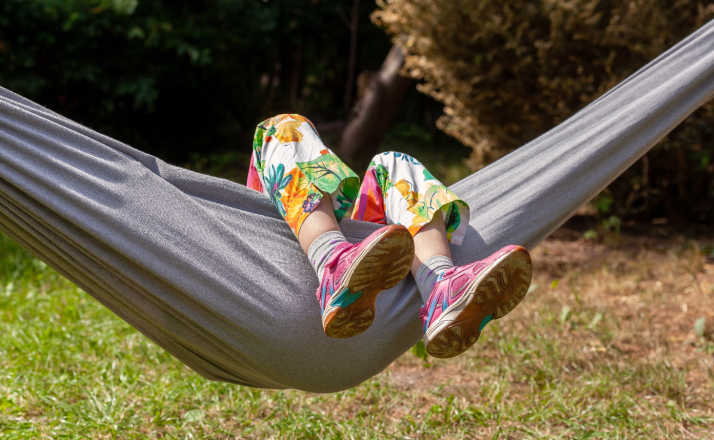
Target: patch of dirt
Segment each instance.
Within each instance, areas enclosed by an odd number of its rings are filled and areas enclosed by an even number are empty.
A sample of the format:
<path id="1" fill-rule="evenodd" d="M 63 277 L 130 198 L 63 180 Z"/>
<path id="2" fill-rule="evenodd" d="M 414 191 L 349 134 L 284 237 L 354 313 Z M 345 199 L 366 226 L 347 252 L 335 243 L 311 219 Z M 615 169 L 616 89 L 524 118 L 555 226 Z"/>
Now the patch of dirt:
<path id="1" fill-rule="evenodd" d="M 714 411 L 714 261 L 710 256 L 714 245 L 714 235 L 698 234 L 692 238 L 660 227 L 657 234 L 608 234 L 596 240 L 587 240 L 580 229 L 562 228 L 532 251 L 535 289 L 502 325 L 512 332 L 546 332 L 559 343 L 578 348 L 577 356 L 570 360 L 574 373 L 604 363 L 627 365 L 665 365 L 684 373 L 685 383 L 682 399 L 685 406 Z M 489 379 L 488 374 L 471 369 L 467 375 L 462 373 L 468 361 L 436 362 L 428 369 L 410 353 L 389 367 L 386 373 L 389 383 L 400 389 L 426 391 L 441 383 L 442 390 L 459 395 L 477 390 Z M 547 327 L 533 329 L 532 324 L 546 309 L 570 323 L 571 329 L 559 330 Z M 480 343 L 465 356 L 492 357 L 504 357 L 496 352 L 493 344 Z M 695 332 L 695 322 L 704 319 L 703 334 Z"/>
<path id="2" fill-rule="evenodd" d="M 672 365 L 685 371 L 688 388 L 695 394 L 700 390 L 712 392 L 705 384 L 710 383 L 712 371 L 712 353 L 707 351 L 714 341 L 714 263 L 706 251 L 712 247 L 714 236 L 691 238 L 679 235 L 654 236 L 638 235 L 611 235 L 598 243 L 580 238 L 575 240 L 549 239 L 533 251 L 535 280 L 546 284 L 549 279 L 561 279 L 553 293 L 566 298 L 578 293 L 578 299 L 589 306 L 604 310 L 616 323 L 618 329 L 611 346 L 627 358 L 635 360 L 665 360 Z M 705 323 L 703 337 L 695 332 L 694 323 L 703 318 Z M 702 399 L 711 403 L 712 395 L 705 395 Z"/>

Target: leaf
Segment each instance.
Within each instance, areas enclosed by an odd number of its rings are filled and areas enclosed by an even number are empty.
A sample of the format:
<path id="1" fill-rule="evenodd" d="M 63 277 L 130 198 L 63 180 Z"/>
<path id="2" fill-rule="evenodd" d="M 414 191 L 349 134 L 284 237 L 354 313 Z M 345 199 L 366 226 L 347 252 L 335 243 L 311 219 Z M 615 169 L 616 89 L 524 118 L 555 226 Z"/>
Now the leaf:
<path id="1" fill-rule="evenodd" d="M 428 358 L 428 353 L 427 353 L 425 345 L 422 340 L 419 340 L 412 348 L 411 350 L 414 355 L 419 358 L 426 362 Z"/>
<path id="2" fill-rule="evenodd" d="M 203 418 L 205 414 L 203 410 L 199 409 L 195 409 L 186 412 L 183 417 L 184 421 L 189 423 L 199 421 Z"/>
<path id="3" fill-rule="evenodd" d="M 106 4 L 118 14 L 129 15 L 133 14 L 138 5 L 138 0 L 112 0 L 102 2 Z"/>
<path id="4" fill-rule="evenodd" d="M 423 172 L 424 180 L 426 181 L 433 180 L 437 180 L 430 171 L 425 168 L 424 167 Z"/>
<path id="5" fill-rule="evenodd" d="M 699 337 L 704 337 L 705 328 L 706 326 L 706 318 L 704 317 L 699 317 L 695 322 L 693 327 L 695 334 Z"/>
<path id="6" fill-rule="evenodd" d="M 384 194 L 394 185 L 389 178 L 389 173 L 384 165 L 379 164 L 374 167 L 375 178 L 376 178 L 378 185 Z"/>
<path id="7" fill-rule="evenodd" d="M 564 305 L 561 310 L 560 317 L 560 322 L 563 323 L 569 319 L 571 310 L 570 306 Z"/>
<path id="8" fill-rule="evenodd" d="M 609 213 L 611 209 L 614 199 L 608 195 L 604 194 L 596 199 L 595 203 L 597 211 L 602 215 Z"/>
<path id="9" fill-rule="evenodd" d="M 448 195 L 441 185 L 431 185 L 422 196 L 414 191 L 400 191 L 407 202 L 411 202 L 416 199 L 418 201 L 408 208 L 409 211 L 425 219 L 430 219 L 435 211 L 445 204 L 449 202 Z"/>
<path id="10" fill-rule="evenodd" d="M 127 33 L 127 38 L 130 39 L 145 39 L 146 35 L 144 31 L 141 27 L 137 26 L 132 26 Z"/>
<path id="11" fill-rule="evenodd" d="M 618 217 L 613 215 L 613 216 L 608 217 L 603 223 L 604 227 L 609 231 L 613 231 L 617 233 L 619 233 L 621 229 L 621 219 Z"/>
<path id="12" fill-rule="evenodd" d="M 593 329 L 594 329 L 601 320 L 603 315 L 599 312 L 597 312 L 594 316 L 590 323 L 588 325 L 588 329 L 592 330 Z"/>
<path id="13" fill-rule="evenodd" d="M 296 162 L 298 167 L 308 178 L 312 182 L 323 191 L 331 194 L 335 192 L 343 180 L 349 178 L 353 178 L 356 186 L 358 179 L 357 175 L 345 164 L 333 154 L 324 154 L 311 161 L 305 162 Z"/>

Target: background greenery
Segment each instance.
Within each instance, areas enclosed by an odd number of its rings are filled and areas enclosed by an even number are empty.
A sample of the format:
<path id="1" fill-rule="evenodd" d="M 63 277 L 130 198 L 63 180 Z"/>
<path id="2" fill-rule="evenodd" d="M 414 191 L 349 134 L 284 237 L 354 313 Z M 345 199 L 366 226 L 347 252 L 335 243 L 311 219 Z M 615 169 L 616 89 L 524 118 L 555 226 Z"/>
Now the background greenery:
<path id="1" fill-rule="evenodd" d="M 437 122 L 440 128 L 473 148 L 471 165 L 478 167 L 523 144 L 559 123 L 714 17 L 714 3 L 698 0 L 644 0 L 622 1 L 598 0 L 543 0 L 528 2 L 477 0 L 434 1 L 430 0 L 379 0 L 380 9 L 375 13 L 376 21 L 394 36 L 406 54 L 406 70 L 411 77 L 421 80 L 419 89 L 443 103 L 446 110 Z M 615 202 L 607 208 L 619 215 L 639 218 L 666 217 L 714 224 L 714 103 L 710 103 L 695 114 L 647 156 L 610 187 L 606 196 Z"/>
<path id="2" fill-rule="evenodd" d="M 252 132 L 257 122 L 278 111 L 304 112 L 317 120 L 342 116 L 349 42 L 350 3 L 319 0 L 260 1 L 256 0 L 4 0 L 0 5 L 0 83 L 59 112 L 138 147 L 179 163 L 186 162 L 192 155 L 237 149 L 249 151 Z M 360 70 L 378 68 L 390 45 L 389 39 L 368 20 L 373 5 L 363 1 L 359 13 L 357 65 Z"/>
<path id="3" fill-rule="evenodd" d="M 349 104 L 356 100 L 359 73 L 377 70 L 392 43 L 384 30 L 407 52 L 406 73 L 419 81 L 418 92 L 409 93 L 383 146 L 408 151 L 444 170 L 441 176 L 451 182 L 552 127 L 714 16 L 714 4 L 699 0 L 639 0 L 619 3 L 606 0 L 540 0 L 522 5 L 518 2 L 406 0 L 373 1 L 281 0 L 6 0 L 0 3 L 0 83 L 63 114 L 175 163 L 239 179 L 244 177 L 252 132 L 256 122 L 276 112 L 304 112 L 321 127 L 349 120 Z M 707 224 L 713 222 L 714 172 L 714 103 L 704 107 L 656 149 L 607 190 L 602 214 L 645 219 L 660 217 Z M 350 25 L 355 3 L 357 20 L 355 66 L 351 76 L 349 63 Z M 340 132 L 324 131 L 328 143 L 335 148 Z"/>

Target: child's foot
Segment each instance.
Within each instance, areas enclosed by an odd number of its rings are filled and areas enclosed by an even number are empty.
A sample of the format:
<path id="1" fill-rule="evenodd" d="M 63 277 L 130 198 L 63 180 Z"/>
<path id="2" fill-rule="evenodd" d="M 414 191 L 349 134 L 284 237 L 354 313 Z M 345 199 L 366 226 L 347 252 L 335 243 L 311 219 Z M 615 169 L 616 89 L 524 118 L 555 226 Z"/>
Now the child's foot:
<path id="1" fill-rule="evenodd" d="M 414 246 L 412 237 L 406 228 L 400 225 L 388 225 L 374 232 L 359 244 L 344 243 L 337 246 L 326 264 L 322 279 L 316 293 L 322 312 L 323 329 L 329 337 L 344 338 L 354 336 L 366 330 L 373 323 L 375 311 L 375 300 L 378 293 L 394 286 L 408 274 L 414 255 Z"/>
<path id="2" fill-rule="evenodd" d="M 503 248 L 486 258 L 464 266 L 460 266 L 449 269 L 440 275 L 428 299 L 420 312 L 425 331 L 424 338 L 427 352 L 433 357 L 446 358 L 459 355 L 476 342 L 482 329 L 490 320 L 499 318 L 510 312 L 526 295 L 531 279 L 531 261 L 527 250 L 520 246 L 511 245 Z"/>

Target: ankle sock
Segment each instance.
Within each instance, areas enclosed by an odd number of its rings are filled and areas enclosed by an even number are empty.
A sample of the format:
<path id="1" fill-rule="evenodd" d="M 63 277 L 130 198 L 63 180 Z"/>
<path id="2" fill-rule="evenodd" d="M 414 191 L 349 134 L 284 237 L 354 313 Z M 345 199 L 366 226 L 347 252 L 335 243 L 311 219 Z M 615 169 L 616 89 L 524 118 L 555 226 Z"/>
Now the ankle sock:
<path id="1" fill-rule="evenodd" d="M 424 304 L 431 293 L 439 275 L 450 268 L 454 267 L 454 264 L 451 258 L 442 255 L 438 255 L 432 257 L 420 266 L 415 277 L 416 282 Z"/>
<path id="2" fill-rule="evenodd" d="M 308 249 L 307 256 L 319 279 L 321 280 L 324 270 L 324 266 L 335 248 L 339 244 L 347 241 L 344 235 L 339 231 L 328 231 L 317 237 L 310 245 Z"/>

